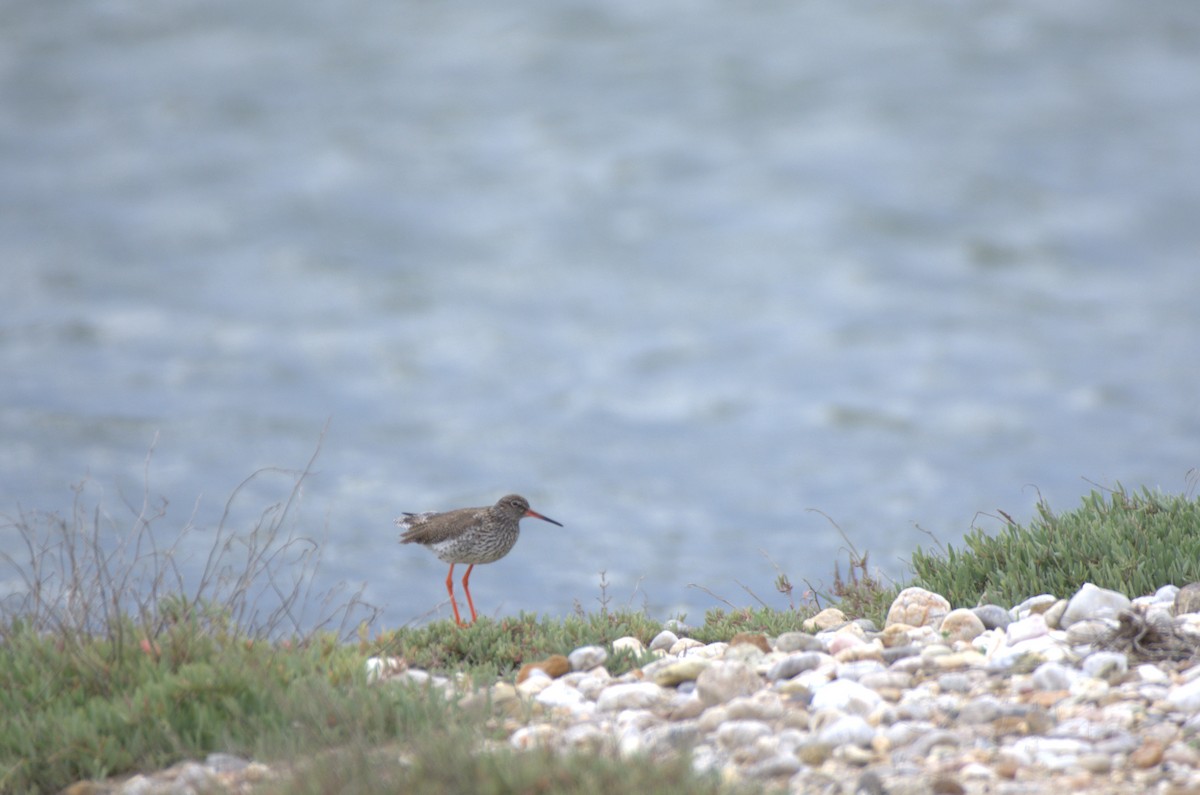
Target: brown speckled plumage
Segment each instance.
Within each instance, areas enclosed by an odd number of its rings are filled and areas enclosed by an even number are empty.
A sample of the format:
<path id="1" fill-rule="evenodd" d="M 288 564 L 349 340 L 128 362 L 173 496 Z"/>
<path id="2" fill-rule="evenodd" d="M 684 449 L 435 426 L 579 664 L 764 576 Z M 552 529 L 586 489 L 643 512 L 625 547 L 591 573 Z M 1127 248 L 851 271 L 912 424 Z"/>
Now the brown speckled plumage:
<path id="1" fill-rule="evenodd" d="M 400 536 L 400 543 L 417 543 L 429 548 L 439 559 L 451 565 L 446 582 L 457 625 L 462 626 L 452 588 L 454 564 L 469 564 L 462 580 L 473 622 L 477 616 L 470 593 L 468 581 L 474 565 L 495 562 L 510 552 L 519 537 L 519 521 L 526 517 L 534 517 L 561 526 L 559 522 L 531 510 L 528 501 L 519 495 L 511 494 L 501 498 L 493 507 L 465 508 L 442 512 L 406 513 L 395 520 L 396 525 L 406 529 Z"/>

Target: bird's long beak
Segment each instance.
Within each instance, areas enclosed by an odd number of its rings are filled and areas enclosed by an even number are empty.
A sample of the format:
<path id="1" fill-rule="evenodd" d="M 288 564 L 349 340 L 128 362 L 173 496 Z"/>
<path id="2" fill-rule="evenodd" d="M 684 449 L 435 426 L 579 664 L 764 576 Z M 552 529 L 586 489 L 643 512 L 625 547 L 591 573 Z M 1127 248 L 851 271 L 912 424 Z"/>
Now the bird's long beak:
<path id="1" fill-rule="evenodd" d="M 523 515 L 529 517 L 538 518 L 561 527 L 564 526 L 559 522 L 546 516 L 540 514 L 530 509 Z"/>

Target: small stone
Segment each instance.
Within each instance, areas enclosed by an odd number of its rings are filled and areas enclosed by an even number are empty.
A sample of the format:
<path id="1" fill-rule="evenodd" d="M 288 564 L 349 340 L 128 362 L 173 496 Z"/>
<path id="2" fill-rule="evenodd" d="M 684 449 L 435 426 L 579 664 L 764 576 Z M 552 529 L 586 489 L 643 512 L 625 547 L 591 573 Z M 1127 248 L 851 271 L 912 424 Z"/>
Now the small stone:
<path id="1" fill-rule="evenodd" d="M 521 684 L 532 675 L 534 670 L 540 670 L 551 678 L 556 678 L 572 670 L 572 665 L 564 655 L 552 655 L 544 660 L 523 665 L 517 676 L 517 683 Z M 588 648 L 599 648 L 597 647 L 584 647 Z"/>
<path id="2" fill-rule="evenodd" d="M 933 748 L 943 746 L 953 748 L 959 748 L 963 743 L 963 737 L 957 732 L 941 729 L 933 729 L 922 733 L 905 751 L 905 758 L 922 759 L 929 755 Z"/>
<path id="3" fill-rule="evenodd" d="M 408 669 L 407 663 L 402 659 L 397 657 L 372 657 L 367 660 L 365 665 L 366 669 L 367 682 L 372 683 L 391 680 L 397 678 Z"/>
<path id="4" fill-rule="evenodd" d="M 876 662 L 882 665 L 883 655 L 883 647 L 876 641 L 869 643 L 863 643 L 843 649 L 835 655 L 835 659 L 840 663 Z"/>
<path id="5" fill-rule="evenodd" d="M 1083 753 L 1078 758 L 1077 763 L 1080 768 L 1091 773 L 1100 774 L 1104 774 L 1111 771 L 1113 763 L 1113 759 L 1111 755 L 1098 753 Z"/>
<path id="6" fill-rule="evenodd" d="M 535 695 L 535 701 L 549 707 L 559 707 L 566 708 L 572 711 L 588 711 L 579 709 L 585 702 L 583 694 L 578 690 L 559 679 L 552 682 Z M 591 702 L 586 702 L 588 706 L 592 706 Z"/>
<path id="7" fill-rule="evenodd" d="M 1169 675 L 1156 665 L 1146 663 L 1137 666 L 1135 672 L 1140 680 L 1145 683 L 1152 684 L 1167 684 L 1171 681 Z"/>
<path id="8" fill-rule="evenodd" d="M 1077 675 L 1074 671 L 1056 662 L 1047 662 L 1042 664 L 1033 672 L 1032 681 L 1035 688 L 1044 691 L 1055 691 L 1068 690 Z"/>
<path id="9" fill-rule="evenodd" d="M 838 678 L 862 682 L 863 677 L 885 672 L 887 668 L 880 660 L 872 659 L 854 660 L 840 662 L 837 668 Z"/>
<path id="10" fill-rule="evenodd" d="M 992 768 L 998 777 L 1011 780 L 1015 778 L 1022 766 L 1020 761 L 1010 756 L 1002 756 L 993 764 Z"/>
<path id="11" fill-rule="evenodd" d="M 971 642 L 985 630 L 984 622 L 971 610 L 961 608 L 950 611 L 943 619 L 939 629 L 943 637 L 949 642 L 958 641 Z"/>
<path id="12" fill-rule="evenodd" d="M 683 637 L 677 640 L 668 650 L 669 654 L 675 656 L 682 656 L 692 649 L 702 647 L 706 644 L 692 638 Z"/>
<path id="13" fill-rule="evenodd" d="M 1002 714 L 1002 706 L 995 698 L 983 696 L 968 701 L 959 712 L 958 718 L 962 723 L 971 725 L 992 723 Z"/>
<path id="14" fill-rule="evenodd" d="M 640 655 L 644 653 L 646 649 L 643 643 L 635 637 L 629 636 L 614 639 L 612 646 L 614 652 L 626 651 L 635 655 Z"/>
<path id="15" fill-rule="evenodd" d="M 854 791 L 855 795 L 886 795 L 887 791 L 880 777 L 874 771 L 866 771 L 859 777 L 858 782 Z"/>
<path id="16" fill-rule="evenodd" d="M 677 635 L 669 630 L 663 630 L 652 640 L 649 647 L 653 651 L 664 650 L 670 650 L 679 639 Z"/>
<path id="17" fill-rule="evenodd" d="M 783 701 L 777 693 L 766 690 L 760 690 L 752 695 L 737 697 L 726 703 L 727 713 L 730 719 L 776 720 L 783 715 L 784 709 Z"/>
<path id="18" fill-rule="evenodd" d="M 901 623 L 916 627 L 927 626 L 935 626 L 951 609 L 949 602 L 943 597 L 920 587 L 908 587 L 901 591 L 894 600 L 888 611 L 885 627 L 892 624 Z"/>
<path id="19" fill-rule="evenodd" d="M 1189 713 L 1200 711 L 1200 677 L 1174 688 L 1169 693 L 1166 700 L 1169 705 L 1175 709 Z"/>
<path id="20" fill-rule="evenodd" d="M 803 763 L 812 767 L 818 767 L 830 758 L 835 746 L 831 743 L 824 741 L 812 741 L 800 745 L 796 750 L 796 755 Z"/>
<path id="21" fill-rule="evenodd" d="M 721 658 L 725 661 L 739 661 L 747 663 L 753 666 L 757 666 L 762 661 L 765 656 L 764 652 L 756 645 L 748 643 L 729 644 Z"/>
<path id="22" fill-rule="evenodd" d="M 717 742 L 725 748 L 735 748 L 750 745 L 761 738 L 771 736 L 773 732 L 769 724 L 756 720 L 727 720 L 717 729 L 715 734 Z"/>
<path id="23" fill-rule="evenodd" d="M 904 624 L 898 623 L 886 627 L 879 636 L 879 640 L 885 648 L 894 648 L 912 644 L 913 640 L 912 631 L 914 628 Z"/>
<path id="24" fill-rule="evenodd" d="M 607 662 L 608 653 L 603 647 L 593 645 L 577 648 L 568 655 L 569 668 L 576 671 L 592 669 Z"/>
<path id="25" fill-rule="evenodd" d="M 645 753 L 654 756 L 661 756 L 680 752 L 695 746 L 699 736 L 698 730 L 694 724 L 667 723 L 649 727 L 643 731 L 642 742 Z"/>
<path id="26" fill-rule="evenodd" d="M 612 682 L 612 678 L 604 667 L 593 669 L 585 676 L 580 678 L 575 685 L 585 697 L 593 701 L 599 697 L 599 693 Z"/>
<path id="27" fill-rule="evenodd" d="M 971 611 L 980 619 L 986 629 L 1004 629 L 1013 620 L 1006 609 L 997 605 L 990 604 L 977 607 Z"/>
<path id="28" fill-rule="evenodd" d="M 921 647 L 916 645 L 905 645 L 882 649 L 881 657 L 884 662 L 890 665 L 906 658 L 915 658 L 921 653 Z"/>
<path id="29" fill-rule="evenodd" d="M 203 765 L 193 761 L 187 761 L 171 769 L 176 771 L 175 775 L 174 786 L 181 790 L 203 791 L 215 786 L 217 782 L 215 774 Z"/>
<path id="30" fill-rule="evenodd" d="M 1067 630 L 1067 643 L 1073 646 L 1079 646 L 1084 645 L 1093 646 L 1099 643 L 1111 635 L 1113 629 L 1117 626 L 1115 621 L 1103 619 L 1084 619 L 1074 622 Z"/>
<path id="31" fill-rule="evenodd" d="M 820 666 L 824 660 L 830 659 L 827 655 L 811 651 L 791 654 L 775 663 L 767 672 L 767 679 L 771 681 L 778 681 L 784 679 L 790 679 L 805 671 L 814 670 Z"/>
<path id="32" fill-rule="evenodd" d="M 677 697 L 678 700 L 672 702 L 672 706 L 668 712 L 668 718 L 673 721 L 684 721 L 699 717 L 703 712 L 706 705 L 693 693 L 683 697 Z"/>
<path id="33" fill-rule="evenodd" d="M 225 753 L 210 753 L 205 760 L 205 764 L 212 772 L 220 774 L 227 773 L 239 772 L 251 765 L 250 761 L 234 755 Z"/>
<path id="34" fill-rule="evenodd" d="M 882 703 L 882 698 L 877 692 L 854 681 L 837 679 L 817 689 L 812 698 L 811 706 L 812 710 L 830 709 L 845 713 L 851 713 L 862 716 L 869 715 Z"/>
<path id="35" fill-rule="evenodd" d="M 561 741 L 565 747 L 572 750 L 596 753 L 605 748 L 610 741 L 610 736 L 596 725 L 589 723 L 582 723 L 571 726 L 562 732 Z"/>
<path id="36" fill-rule="evenodd" d="M 836 746 L 854 745 L 862 747 L 869 747 L 875 735 L 875 729 L 860 715 L 841 715 L 830 724 L 820 730 L 817 737 L 821 742 Z"/>
<path id="37" fill-rule="evenodd" d="M 1194 582 L 1186 585 L 1181 588 L 1175 598 L 1174 605 L 1174 611 L 1176 615 L 1180 615 L 1196 613 L 1200 613 L 1200 582 Z"/>
<path id="38" fill-rule="evenodd" d="M 690 649 L 689 653 L 697 656 L 713 660 L 719 660 L 723 658 L 728 649 L 728 643 L 724 642 L 713 642 L 691 650 Z"/>
<path id="39" fill-rule="evenodd" d="M 551 684 L 553 681 L 541 668 L 534 667 L 529 669 L 528 674 L 525 679 L 518 684 L 516 688 L 519 694 L 526 698 L 531 698 L 535 696 Z"/>
<path id="40" fill-rule="evenodd" d="M 792 776 L 801 769 L 801 763 L 794 754 L 776 754 L 749 767 L 746 771 L 747 777 L 756 779 L 786 777 Z"/>
<path id="41" fill-rule="evenodd" d="M 801 632 L 787 632 L 778 636 L 776 640 L 776 650 L 782 652 L 811 651 L 824 651 L 825 647 L 819 640 L 809 634 Z"/>
<path id="42" fill-rule="evenodd" d="M 935 777 L 930 785 L 933 795 L 963 795 L 966 791 L 962 784 L 954 777 L 946 774 L 942 774 Z"/>
<path id="43" fill-rule="evenodd" d="M 697 721 L 697 725 L 700 731 L 707 734 L 716 731 L 728 718 L 728 712 L 724 705 L 715 705 L 704 710 Z"/>
<path id="44" fill-rule="evenodd" d="M 956 652 L 934 656 L 930 660 L 934 668 L 940 670 L 954 670 L 962 668 L 981 667 L 987 663 L 987 658 L 976 650 L 964 650 Z"/>
<path id="45" fill-rule="evenodd" d="M 1063 623 L 1063 615 L 1069 604 L 1066 599 L 1059 599 L 1042 614 L 1048 627 L 1052 629 L 1065 629 L 1067 625 Z"/>
<path id="46" fill-rule="evenodd" d="M 913 685 L 913 677 L 910 673 L 888 669 L 863 675 L 857 681 L 864 686 L 882 694 L 886 691 L 905 691 Z"/>
<path id="47" fill-rule="evenodd" d="M 835 656 L 849 649 L 866 644 L 865 640 L 853 631 L 845 632 L 838 631 L 832 634 L 824 633 L 823 637 L 828 638 L 828 653 Z"/>
<path id="48" fill-rule="evenodd" d="M 119 790 L 120 795 L 150 795 L 150 793 L 157 791 L 158 787 L 152 779 L 142 774 L 136 774 L 122 784 Z"/>
<path id="49" fill-rule="evenodd" d="M 741 662 L 716 662 L 699 674 L 697 681 L 697 695 L 707 705 L 724 703 L 738 696 L 750 695 L 763 687 L 763 681 L 752 666 Z"/>
<path id="50" fill-rule="evenodd" d="M 694 629 L 682 620 L 673 618 L 663 622 L 663 629 L 671 631 L 682 637 Z"/>
<path id="51" fill-rule="evenodd" d="M 528 750 L 534 748 L 552 746 L 558 734 L 558 729 L 550 724 L 535 724 L 519 728 L 510 738 L 509 742 L 516 750 Z"/>
<path id="52" fill-rule="evenodd" d="M 939 688 L 942 692 L 950 692 L 959 693 L 968 692 L 973 687 L 973 679 L 968 673 L 962 672 L 953 672 L 939 675 L 936 680 Z"/>
<path id="53" fill-rule="evenodd" d="M 1129 608 L 1131 603 L 1128 597 L 1116 591 L 1101 588 L 1091 583 L 1085 583 L 1071 599 L 1057 626 L 1066 628 L 1078 620 L 1100 618 L 1116 618 L 1118 613 Z"/>
<path id="54" fill-rule="evenodd" d="M 874 761 L 873 752 L 869 747 L 865 747 L 855 744 L 846 744 L 835 749 L 834 754 L 836 759 L 852 767 L 864 767 L 870 764 Z"/>
<path id="55" fill-rule="evenodd" d="M 1135 767 L 1144 769 L 1159 765 L 1162 761 L 1165 748 L 1162 742 L 1148 737 L 1136 750 L 1130 754 L 1129 761 Z"/>
<path id="56" fill-rule="evenodd" d="M 58 795 L 101 795 L 110 791 L 105 786 L 92 781 L 80 781 L 70 785 L 61 791 Z"/>
<path id="57" fill-rule="evenodd" d="M 635 682 L 637 683 L 614 684 L 604 689 L 597 700 L 597 708 L 604 712 L 634 709 L 650 709 L 666 702 L 667 691 L 652 682 Z"/>
<path id="58" fill-rule="evenodd" d="M 1082 667 L 1083 672 L 1089 676 L 1112 683 L 1116 683 L 1124 677 L 1128 670 L 1128 659 L 1125 654 L 1118 652 L 1101 651 L 1092 654 L 1083 660 Z"/>
<path id="59" fill-rule="evenodd" d="M 1043 613 L 1055 604 L 1059 600 L 1056 596 L 1049 594 L 1043 594 L 1031 597 L 1023 601 L 1013 608 L 1010 614 L 1014 619 L 1019 620 L 1033 614 L 1039 614 Z"/>
<path id="60" fill-rule="evenodd" d="M 876 634 L 880 631 L 879 629 L 872 619 L 864 617 L 852 620 L 852 623 L 860 627 L 865 633 L 872 634 Z"/>
<path id="61" fill-rule="evenodd" d="M 670 660 L 668 664 L 655 669 L 651 678 L 654 683 L 662 687 L 674 687 L 685 681 L 695 681 L 705 669 L 713 665 L 712 661 L 701 658 L 686 658 Z"/>
<path id="62" fill-rule="evenodd" d="M 1006 627 L 1006 641 L 1009 646 L 1014 646 L 1018 643 L 1035 638 L 1044 636 L 1050 631 L 1042 614 L 1035 613 L 1027 617 L 1011 623 Z"/>
<path id="63" fill-rule="evenodd" d="M 814 632 L 831 629 L 842 625 L 846 623 L 847 619 L 844 613 L 838 608 L 831 607 L 823 610 L 802 623 L 802 628 L 807 632 Z"/>
<path id="64" fill-rule="evenodd" d="M 747 644 L 756 648 L 765 654 L 770 652 L 771 648 L 766 636 L 760 633 L 739 632 L 735 634 L 729 642 L 730 646 L 734 647 L 740 644 Z"/>

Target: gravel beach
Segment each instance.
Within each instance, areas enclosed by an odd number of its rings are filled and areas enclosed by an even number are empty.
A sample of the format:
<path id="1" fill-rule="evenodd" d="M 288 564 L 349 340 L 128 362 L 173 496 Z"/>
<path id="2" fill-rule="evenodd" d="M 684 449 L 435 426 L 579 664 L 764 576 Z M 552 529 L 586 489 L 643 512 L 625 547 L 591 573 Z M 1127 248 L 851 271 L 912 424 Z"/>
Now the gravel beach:
<path id="1" fill-rule="evenodd" d="M 1037 595 L 1011 608 L 994 605 L 954 610 L 942 596 L 914 587 L 900 592 L 882 629 L 829 608 L 810 620 L 811 631 L 771 636 L 743 633 L 725 642 L 703 644 L 688 637 L 688 626 L 670 621 L 645 650 L 636 638 L 621 638 L 612 645 L 657 656 L 657 660 L 615 678 L 605 668 L 609 650 L 589 646 L 524 667 L 515 684 L 503 680 L 484 690 L 459 691 L 453 680 L 376 657 L 367 663 L 369 676 L 378 686 L 417 685 L 443 689 L 467 707 L 491 702 L 501 716 L 506 739 L 493 747 L 661 755 L 690 751 L 695 768 L 776 791 L 845 794 L 988 793 L 1200 793 L 1200 671 L 1195 652 L 1200 646 L 1200 586 L 1167 586 L 1137 599 L 1088 584 L 1071 596 Z M 282 771 L 219 755 L 108 785 L 83 782 L 67 792 L 117 792 L 129 795 L 196 792 L 199 785 L 246 793 Z"/>

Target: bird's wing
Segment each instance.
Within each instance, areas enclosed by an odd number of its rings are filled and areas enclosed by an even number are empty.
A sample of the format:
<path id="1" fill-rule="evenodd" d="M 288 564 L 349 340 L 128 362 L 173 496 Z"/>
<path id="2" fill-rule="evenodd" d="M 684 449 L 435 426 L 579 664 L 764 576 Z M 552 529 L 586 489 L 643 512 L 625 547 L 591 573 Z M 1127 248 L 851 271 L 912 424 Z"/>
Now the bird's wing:
<path id="1" fill-rule="evenodd" d="M 407 528 L 400 538 L 400 543 L 434 544 L 460 533 L 465 526 L 482 519 L 481 515 L 487 508 L 465 508 L 444 512 L 427 512 L 416 514 L 405 514 L 396 520 L 396 525 Z"/>

